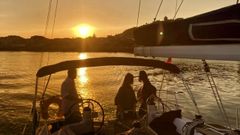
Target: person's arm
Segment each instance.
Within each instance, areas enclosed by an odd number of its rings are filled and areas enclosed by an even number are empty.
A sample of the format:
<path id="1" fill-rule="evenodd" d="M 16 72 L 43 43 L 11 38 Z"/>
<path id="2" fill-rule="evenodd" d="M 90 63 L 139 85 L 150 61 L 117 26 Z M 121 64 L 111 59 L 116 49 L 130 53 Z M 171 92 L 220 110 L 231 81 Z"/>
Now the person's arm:
<path id="1" fill-rule="evenodd" d="M 140 88 L 137 93 L 137 101 L 141 101 L 140 102 L 144 99 L 142 99 L 143 97 L 142 93 L 143 94 L 142 92 L 142 88 Z"/>
<path id="2" fill-rule="evenodd" d="M 156 91 L 157 91 L 156 87 L 153 86 L 153 91 L 152 96 L 154 96 L 154 98 L 158 100 L 160 102 L 162 102 L 162 99 L 161 98 L 157 96 Z"/>
<path id="3" fill-rule="evenodd" d="M 157 90 L 155 86 L 153 86 L 154 88 L 153 94 L 156 96 L 157 96 L 156 93 Z"/>
<path id="4" fill-rule="evenodd" d="M 72 91 L 71 91 L 68 89 L 67 89 L 64 94 L 63 96 L 62 94 L 63 98 L 64 98 L 68 100 L 76 100 L 77 101 L 81 99 L 81 100 L 83 99 L 79 98 L 80 97 L 76 94 L 72 93 Z"/>

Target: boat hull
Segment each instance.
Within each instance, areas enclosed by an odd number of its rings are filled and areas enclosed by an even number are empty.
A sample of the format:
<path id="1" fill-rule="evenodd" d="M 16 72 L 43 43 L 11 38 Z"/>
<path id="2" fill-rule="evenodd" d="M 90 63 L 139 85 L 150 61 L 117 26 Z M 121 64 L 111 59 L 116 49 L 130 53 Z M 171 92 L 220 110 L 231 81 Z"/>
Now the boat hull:
<path id="1" fill-rule="evenodd" d="M 170 58 L 168 57 L 175 58 L 181 58 L 198 59 L 217 60 L 239 61 L 240 61 L 240 52 L 239 54 L 240 47 L 240 43 L 238 44 L 222 44 L 217 46 L 215 45 L 204 45 L 204 48 L 202 45 L 186 46 L 188 45 L 182 46 L 177 45 L 167 46 L 155 46 L 135 47 L 134 50 L 134 55 L 138 56 L 153 57 L 165 57 Z"/>

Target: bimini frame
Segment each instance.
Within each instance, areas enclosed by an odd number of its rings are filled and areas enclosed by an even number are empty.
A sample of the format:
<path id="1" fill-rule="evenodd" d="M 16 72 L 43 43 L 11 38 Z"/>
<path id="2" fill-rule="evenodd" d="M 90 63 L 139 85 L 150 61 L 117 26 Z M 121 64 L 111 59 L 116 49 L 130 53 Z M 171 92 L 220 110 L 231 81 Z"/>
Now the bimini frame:
<path id="1" fill-rule="evenodd" d="M 172 73 L 178 74 L 180 73 L 180 69 L 175 65 L 158 60 L 139 58 L 119 57 L 103 57 L 99 58 L 91 58 L 83 60 L 76 60 L 66 61 L 51 65 L 46 66 L 39 69 L 36 75 L 35 98 L 34 96 L 32 111 L 32 120 L 33 124 L 32 130 L 32 134 L 35 135 L 37 124 L 38 119 L 36 105 L 38 89 L 38 79 L 45 76 L 50 75 L 54 73 L 74 68 L 89 67 L 109 66 L 142 66 L 155 68 L 159 68 L 170 71 Z"/>

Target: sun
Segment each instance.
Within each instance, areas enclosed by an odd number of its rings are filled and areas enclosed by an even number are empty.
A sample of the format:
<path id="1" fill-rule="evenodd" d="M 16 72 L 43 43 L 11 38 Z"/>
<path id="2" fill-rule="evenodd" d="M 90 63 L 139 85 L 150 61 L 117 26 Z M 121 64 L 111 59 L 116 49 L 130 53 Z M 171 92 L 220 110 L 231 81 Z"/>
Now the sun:
<path id="1" fill-rule="evenodd" d="M 83 38 L 92 37 L 94 34 L 94 27 L 90 25 L 86 24 L 81 24 L 74 27 L 74 32 L 75 36 Z"/>

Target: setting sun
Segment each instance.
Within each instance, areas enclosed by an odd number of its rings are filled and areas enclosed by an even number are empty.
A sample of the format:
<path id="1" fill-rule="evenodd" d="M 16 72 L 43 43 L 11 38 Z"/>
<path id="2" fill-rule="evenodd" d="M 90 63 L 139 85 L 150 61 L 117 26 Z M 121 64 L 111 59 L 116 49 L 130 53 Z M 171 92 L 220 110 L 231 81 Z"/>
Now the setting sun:
<path id="1" fill-rule="evenodd" d="M 79 25 L 75 27 L 74 28 L 74 32 L 77 37 L 85 38 L 90 37 L 94 35 L 94 28 L 91 26 L 87 24 L 83 24 Z"/>

